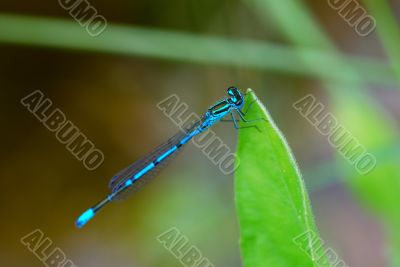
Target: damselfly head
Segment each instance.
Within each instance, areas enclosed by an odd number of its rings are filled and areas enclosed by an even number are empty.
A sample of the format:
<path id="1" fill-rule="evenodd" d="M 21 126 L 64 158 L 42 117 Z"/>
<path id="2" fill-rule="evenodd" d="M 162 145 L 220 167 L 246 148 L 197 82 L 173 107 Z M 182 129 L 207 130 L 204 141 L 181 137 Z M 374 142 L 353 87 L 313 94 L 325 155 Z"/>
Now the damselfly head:
<path id="1" fill-rule="evenodd" d="M 234 87 L 229 87 L 227 90 L 228 95 L 230 95 L 229 101 L 233 104 L 238 108 L 240 108 L 242 107 L 244 103 L 244 99 L 243 95 L 238 88 Z"/>

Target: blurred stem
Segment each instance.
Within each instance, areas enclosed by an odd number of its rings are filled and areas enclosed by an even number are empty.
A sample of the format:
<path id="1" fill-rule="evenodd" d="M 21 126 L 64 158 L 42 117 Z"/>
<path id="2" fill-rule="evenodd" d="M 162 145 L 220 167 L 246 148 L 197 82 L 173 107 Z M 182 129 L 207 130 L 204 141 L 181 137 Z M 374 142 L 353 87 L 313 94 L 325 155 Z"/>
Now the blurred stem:
<path id="1" fill-rule="evenodd" d="M 395 17 L 391 10 L 391 9 L 387 0 L 365 0 L 364 2 L 368 8 L 368 12 L 370 12 L 377 21 L 377 31 L 380 38 L 383 43 L 385 49 L 388 57 L 397 76 L 399 82 L 400 84 L 400 33 L 399 26 L 396 21 Z"/>
<path id="2" fill-rule="evenodd" d="M 304 5 L 301 1 L 287 1 L 283 5 L 281 1 L 269 0 L 243 0 L 258 16 L 265 25 L 270 28 L 271 21 L 270 16 L 274 17 L 272 21 L 276 22 L 282 31 L 282 34 L 286 36 L 293 44 L 299 47 L 311 47 L 315 49 L 321 49 L 337 56 L 336 66 L 333 67 L 347 73 L 353 80 L 357 80 L 357 83 L 351 85 L 338 83 L 333 83 L 322 76 L 318 77 L 324 84 L 326 89 L 332 93 L 338 92 L 338 88 L 346 88 L 346 90 L 362 90 L 360 84 L 368 79 L 365 73 L 361 73 L 359 68 L 346 62 L 329 38 L 320 27 L 313 15 Z M 308 56 L 302 56 L 303 67 L 310 69 L 318 69 L 324 66 L 314 64 Z"/>
<path id="3" fill-rule="evenodd" d="M 271 71 L 321 78 L 328 81 L 349 84 L 357 83 L 362 80 L 384 85 L 395 85 L 396 81 L 390 68 L 383 63 L 373 59 L 339 55 L 328 50 L 324 47 L 317 48 L 313 47 L 306 48 L 288 47 L 263 42 L 225 39 L 216 37 L 195 35 L 188 33 L 109 24 L 106 30 L 99 37 L 92 37 L 72 19 L 68 20 L 14 15 L 0 14 L 0 43 L 4 43 L 33 46 L 106 53 L 133 56 L 137 56 L 202 64 L 213 64 L 225 66 L 237 66 L 265 71 Z M 347 66 L 358 69 L 362 77 L 349 72 Z M 307 58 L 309 64 L 316 67 L 304 67 L 303 58 Z M 304 40 L 308 40 L 305 33 L 301 31 Z"/>

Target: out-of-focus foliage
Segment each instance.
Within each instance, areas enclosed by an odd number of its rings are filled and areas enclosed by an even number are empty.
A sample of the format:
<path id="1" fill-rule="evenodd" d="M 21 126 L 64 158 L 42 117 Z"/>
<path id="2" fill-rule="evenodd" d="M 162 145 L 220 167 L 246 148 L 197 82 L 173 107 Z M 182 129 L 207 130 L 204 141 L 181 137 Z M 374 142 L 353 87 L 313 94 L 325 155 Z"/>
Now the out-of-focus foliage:
<path id="1" fill-rule="evenodd" d="M 397 267 L 400 263 L 399 258 L 400 245 L 399 241 L 400 231 L 400 211 L 399 207 L 400 199 L 400 170 L 398 158 L 400 151 L 398 144 L 398 135 L 393 127 L 394 123 L 388 118 L 382 116 L 382 111 L 378 109 L 370 99 L 359 93 L 354 92 L 350 97 L 347 95 L 335 94 L 333 98 L 334 106 L 334 113 L 348 129 L 358 140 L 377 160 L 376 167 L 370 172 L 366 174 L 361 174 L 357 172 L 355 168 L 346 161 L 344 159 L 340 161 L 345 175 L 345 181 L 368 207 L 372 207 L 375 212 L 381 217 L 388 228 L 387 235 L 387 239 L 393 241 L 393 257 Z M 382 151 L 391 151 L 388 153 L 382 153 Z"/>
<path id="2" fill-rule="evenodd" d="M 43 46 L 47 47 L 127 55 L 178 61 L 193 62 L 203 64 L 213 64 L 227 66 L 238 66 L 261 70 L 265 70 L 316 77 L 342 81 L 350 83 L 361 81 L 344 70 L 339 62 L 343 60 L 349 65 L 356 67 L 365 74 L 365 80 L 379 84 L 393 85 L 395 81 L 389 68 L 377 60 L 373 60 L 360 57 L 343 57 L 335 53 L 331 53 L 304 47 L 286 47 L 270 43 L 245 40 L 232 40 L 210 36 L 202 36 L 188 33 L 130 26 L 123 26 L 110 24 L 105 32 L 95 38 L 89 35 L 72 21 L 35 17 L 0 14 L 0 41 L 8 43 L 23 45 Z M 302 61 L 305 57 L 310 63 L 321 68 L 304 68 Z M 25 25 L 30 25 L 29 29 Z"/>
<path id="3" fill-rule="evenodd" d="M 301 161 L 318 180 L 319 186 L 312 194 L 344 191 L 339 176 L 368 212 L 372 208 L 387 227 L 387 239 L 393 243 L 395 263 L 400 265 L 396 255 L 400 255 L 399 158 L 397 125 L 380 107 L 385 99 L 399 95 L 385 89 L 399 84 L 393 72 L 400 78 L 399 29 L 395 16 L 399 6 L 387 0 L 372 0 L 360 1 L 377 20 L 377 34 L 360 39 L 334 9 L 330 9 L 327 1 L 288 1 L 266 0 L 216 1 L 121 1 L 114 3 L 107 1 L 90 2 L 110 22 L 105 32 L 94 39 L 55 1 L 30 2 L 4 0 L 0 5 L 1 84 L 6 90 L 1 90 L 2 125 L 7 125 L 1 135 L 4 141 L 1 165 L 2 187 L 6 189 L 1 195 L 4 213 L 0 266 L 42 266 L 41 262 L 22 247 L 18 239 L 33 227 L 41 227 L 78 265 L 97 266 L 177 266 L 179 260 L 157 243 L 156 236 L 172 226 L 178 227 L 217 266 L 241 266 L 236 240 L 238 236 L 230 179 L 221 175 L 201 154 L 200 150 L 189 146 L 161 178 L 124 204 L 115 205 L 100 215 L 90 228 L 77 232 L 72 222 L 77 213 L 105 193 L 106 180 L 120 168 L 141 156 L 150 148 L 169 137 L 167 128 L 173 124 L 156 111 L 156 103 L 168 94 L 175 93 L 191 103 L 191 109 L 200 112 L 227 86 L 234 84 L 255 87 L 259 95 L 269 100 L 269 109 L 282 127 Z M 318 89 L 319 81 L 333 113 L 378 160 L 377 168 L 367 176 L 361 176 L 339 156 L 335 160 L 333 150 L 323 139 L 325 147 L 319 147 L 316 141 L 320 136 L 311 136 L 312 126 L 298 128 L 299 117 L 292 118 L 291 102 L 309 88 Z M 245 263 L 252 267 L 285 256 L 270 265 L 300 266 L 298 260 L 309 266 L 306 255 L 294 248 L 288 235 L 306 226 L 286 205 L 289 193 L 278 196 L 269 188 L 261 203 L 246 203 L 254 196 L 242 195 L 248 199 L 238 202 L 239 215 L 245 212 L 243 205 L 257 204 L 270 213 L 252 213 L 258 219 L 272 218 L 272 225 L 256 223 L 250 233 L 242 222 L 242 233 L 248 237 L 266 229 L 279 241 L 271 254 L 260 255 L 261 245 L 250 251 L 252 239 L 243 238 Z M 107 154 L 103 168 L 88 173 L 18 102 L 32 88 L 42 90 Z M 361 232 L 354 231 L 374 220 L 371 216 L 360 225 L 354 220 L 358 214 L 343 212 L 343 205 L 341 212 L 332 222 L 345 221 L 346 227 L 335 226 L 326 232 L 321 226 L 321 234 L 344 251 L 336 251 L 348 258 L 362 258 L 364 267 L 384 246 L 368 235 L 366 245 L 375 252 L 359 256 L 358 251 L 363 251 Z M 227 139 L 233 147 L 234 135 L 230 127 L 215 126 L 218 135 Z M 266 179 L 255 185 L 255 191 L 261 193 L 263 188 L 273 186 L 274 179 Z M 273 146 L 282 141 L 274 131 L 270 137 L 279 140 L 263 146 Z M 269 162 L 271 169 L 266 171 L 271 177 L 279 166 Z M 316 212 L 318 225 L 323 225 L 325 218 Z M 348 240 L 340 244 L 334 239 L 339 235 Z M 250 148 L 252 144 L 241 142 L 239 149 Z M 254 131 L 243 130 L 240 139 Z M 354 203 L 349 196 L 346 207 Z M 382 52 L 376 40 L 383 42 Z M 254 158 L 254 162 L 271 159 Z"/>
<path id="4" fill-rule="evenodd" d="M 391 9 L 389 1 L 385 0 L 380 1 L 372 0 L 364 0 L 365 3 L 369 11 L 374 18 L 377 22 L 377 31 L 384 46 L 387 55 L 397 76 L 400 85 L 400 51 L 399 47 L 400 43 L 400 28 L 392 10 Z"/>
<path id="5" fill-rule="evenodd" d="M 379 108 L 377 103 L 365 93 L 366 77 L 361 74 L 358 69 L 354 69 L 343 61 L 338 61 L 342 69 L 352 76 L 360 78 L 360 82 L 352 85 L 328 81 L 321 76 L 320 79 L 323 85 L 333 100 L 333 114 L 339 118 L 339 122 L 347 127 L 359 142 L 372 152 L 377 158 L 377 167 L 366 176 L 359 175 L 347 161 L 341 160 L 341 167 L 346 170 L 344 180 L 352 189 L 356 195 L 361 196 L 360 200 L 380 214 L 388 227 L 388 239 L 392 240 L 394 252 L 394 257 L 400 253 L 399 239 L 400 219 L 400 210 L 398 206 L 400 202 L 400 175 L 398 161 L 398 135 L 395 131 L 393 121 L 389 120 L 386 113 Z M 275 16 L 277 23 L 290 41 L 299 46 L 309 45 L 336 53 L 336 47 L 324 33 L 307 8 L 298 1 L 281 2 L 270 0 L 248 0 L 249 4 L 261 18 L 266 18 L 268 14 Z M 396 29 L 383 29 L 382 34 L 385 38 L 385 42 L 390 54 L 394 54 L 394 60 L 397 60 L 398 48 L 397 37 L 392 39 L 388 35 Z M 383 21 L 382 12 L 388 8 L 381 0 L 372 5 L 372 1 L 368 1 L 370 5 L 380 9 L 380 17 Z M 310 68 L 321 68 L 317 65 L 313 65 L 307 57 L 303 57 L 304 63 Z M 296 31 L 295 20 L 303 26 L 303 31 Z M 385 150 L 389 152 L 384 155 L 377 153 L 378 150 Z M 388 24 L 393 27 L 394 23 L 388 16 Z M 290 12 L 292 20 L 287 19 L 286 11 Z M 400 263 L 399 258 L 395 260 L 398 266 Z M 395 42 L 397 44 L 397 48 L 393 50 Z"/>

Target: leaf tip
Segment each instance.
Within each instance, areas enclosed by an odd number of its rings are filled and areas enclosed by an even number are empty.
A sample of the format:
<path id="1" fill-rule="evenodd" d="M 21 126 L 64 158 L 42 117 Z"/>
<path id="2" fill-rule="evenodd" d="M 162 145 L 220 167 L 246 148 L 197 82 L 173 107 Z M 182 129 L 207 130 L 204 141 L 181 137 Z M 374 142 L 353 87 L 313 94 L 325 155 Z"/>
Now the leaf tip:
<path id="1" fill-rule="evenodd" d="M 249 94 L 254 94 L 253 90 L 250 88 L 248 88 L 245 93 L 246 95 Z"/>

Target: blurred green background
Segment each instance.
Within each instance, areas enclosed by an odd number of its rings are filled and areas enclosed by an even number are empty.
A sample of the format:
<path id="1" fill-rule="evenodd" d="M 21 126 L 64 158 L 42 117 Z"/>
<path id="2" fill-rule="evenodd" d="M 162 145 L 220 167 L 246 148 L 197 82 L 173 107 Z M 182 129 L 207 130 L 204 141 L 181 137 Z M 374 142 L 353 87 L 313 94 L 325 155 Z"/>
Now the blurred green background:
<path id="1" fill-rule="evenodd" d="M 0 63 L 2 146 L 0 169 L 1 179 L 0 266 L 44 266 L 41 262 L 20 243 L 20 238 L 39 227 L 77 266 L 164 266 L 181 266 L 179 262 L 156 240 L 157 236 L 171 227 L 177 227 L 216 266 L 241 266 L 238 238 L 239 230 L 234 207 L 233 176 L 225 176 L 192 144 L 188 145 L 154 181 L 126 201 L 109 206 L 82 230 L 75 229 L 74 220 L 84 210 L 108 193 L 107 182 L 116 172 L 143 155 L 175 133 L 178 129 L 155 105 L 171 94 L 176 94 L 198 115 L 225 94 L 226 87 L 234 85 L 242 89 L 252 88 L 266 105 L 291 146 L 302 170 L 311 198 L 317 224 L 327 245 L 333 248 L 349 266 L 372 267 L 390 266 L 389 243 L 400 244 L 400 236 L 388 235 L 386 229 L 399 225 L 400 217 L 394 211 L 398 207 L 399 165 L 398 122 L 400 118 L 399 27 L 400 5 L 398 1 L 359 1 L 377 20 L 377 30 L 367 37 L 361 37 L 324 1 L 274 1 L 270 0 L 218 1 L 110 1 L 96 0 L 89 1 L 108 22 L 107 30 L 98 37 L 91 37 L 55 0 L 37 2 L 2 0 L 0 4 Z M 349 168 L 319 133 L 292 108 L 292 103 L 311 92 L 348 126 L 368 149 L 379 152 L 378 162 L 379 176 L 363 180 L 344 169 Z M 42 124 L 20 104 L 20 99 L 35 90 L 41 90 L 105 155 L 105 162 L 95 171 L 87 171 Z M 237 132 L 229 123 L 215 126 L 214 131 L 234 150 Z M 384 201 L 382 196 L 387 189 L 393 189 Z"/>

